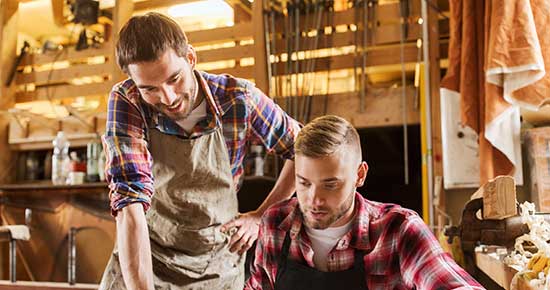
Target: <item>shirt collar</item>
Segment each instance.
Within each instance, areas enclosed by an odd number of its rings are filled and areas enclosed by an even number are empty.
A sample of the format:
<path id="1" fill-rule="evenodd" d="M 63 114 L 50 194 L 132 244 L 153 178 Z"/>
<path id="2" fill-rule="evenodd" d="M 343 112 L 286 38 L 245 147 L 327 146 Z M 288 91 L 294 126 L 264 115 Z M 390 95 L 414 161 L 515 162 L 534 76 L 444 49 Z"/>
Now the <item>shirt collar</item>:
<path id="1" fill-rule="evenodd" d="M 372 248 L 370 244 L 369 231 L 370 220 L 374 218 L 375 214 L 375 210 L 371 208 L 365 203 L 363 198 L 357 191 L 355 194 L 355 215 L 352 221 L 352 229 L 347 233 L 337 242 L 336 249 L 341 250 L 347 249 L 349 246 L 361 250 L 368 250 Z M 298 237 L 302 229 L 303 222 L 303 218 L 297 199 L 290 205 L 295 207 L 290 211 L 289 215 L 283 219 L 278 228 L 283 231 L 290 231 L 290 238 L 294 240 Z"/>

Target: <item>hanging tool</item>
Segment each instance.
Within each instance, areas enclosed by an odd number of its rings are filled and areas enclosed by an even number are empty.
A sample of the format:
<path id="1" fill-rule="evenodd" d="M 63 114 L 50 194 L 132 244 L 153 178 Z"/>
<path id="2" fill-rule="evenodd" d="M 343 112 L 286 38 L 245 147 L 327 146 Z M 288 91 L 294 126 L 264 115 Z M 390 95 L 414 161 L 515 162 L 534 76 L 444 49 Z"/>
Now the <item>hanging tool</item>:
<path id="1" fill-rule="evenodd" d="M 307 87 L 307 94 L 305 100 L 305 109 L 303 119 L 306 124 L 310 120 L 311 103 L 312 99 L 315 89 L 315 67 L 317 56 L 310 58 L 305 74 L 311 77 Z M 312 51 L 318 49 L 318 44 L 319 38 L 323 30 L 321 29 L 322 19 L 325 7 L 324 1 L 323 1 L 316 4 L 315 9 L 315 28 L 316 34 L 313 40 L 313 44 L 310 50 Z M 311 87 L 308 85 L 311 84 Z"/>
<path id="2" fill-rule="evenodd" d="M 404 46 L 408 31 L 407 27 L 408 13 L 408 0 L 400 0 L 400 51 L 401 73 L 402 109 L 403 129 L 403 144 L 404 166 L 404 184 L 407 185 L 409 184 L 409 169 L 408 146 L 408 120 L 407 116 L 408 112 L 408 106 L 406 88 L 405 55 L 404 57 L 405 48 Z"/>
<path id="3" fill-rule="evenodd" d="M 24 41 L 23 46 L 20 51 L 20 52 L 15 61 L 11 69 L 5 84 L 5 86 L 10 86 L 14 78 L 17 71 L 17 68 L 21 63 L 23 59 L 30 49 L 30 44 L 26 41 Z"/>
<path id="4" fill-rule="evenodd" d="M 369 27 L 368 9 L 368 5 L 371 3 L 366 0 L 362 0 L 362 24 L 363 28 L 362 35 L 361 64 L 361 72 L 360 95 L 360 111 L 362 114 L 365 110 L 366 94 L 366 82 L 367 50 L 368 44 L 367 39 Z"/>
<path id="5" fill-rule="evenodd" d="M 293 19 L 293 15 L 294 11 L 293 4 L 290 0 L 286 4 L 286 10 L 287 16 L 284 23 L 285 25 L 285 32 L 284 36 L 286 44 L 286 49 L 287 57 L 285 65 L 285 80 L 286 110 L 289 115 L 292 115 L 292 104 L 291 100 L 292 92 L 292 84 L 291 80 L 292 68 L 292 62 L 291 56 L 292 56 L 291 33 L 291 27 Z"/>
<path id="6" fill-rule="evenodd" d="M 266 57 L 267 79 L 268 80 L 266 93 L 271 95 L 272 85 L 271 86 L 273 74 L 272 74 L 271 51 L 271 40 L 269 28 L 269 16 L 268 5 L 267 1 L 262 1 L 262 15 L 264 27 L 265 49 Z"/>
<path id="7" fill-rule="evenodd" d="M 327 22 L 330 29 L 330 34 L 326 36 L 325 40 L 326 40 L 326 47 L 331 48 L 331 55 L 332 57 L 333 38 L 335 30 L 334 23 L 334 0 L 329 0 L 327 3 Z M 331 82 L 330 76 L 331 72 L 332 62 L 329 60 L 327 75 L 327 85 L 326 92 L 324 97 L 323 110 L 323 115 L 326 115 L 328 112 L 328 102 L 330 91 L 330 80 Z"/>
<path id="8" fill-rule="evenodd" d="M 273 63 L 270 62 L 272 69 L 272 73 L 274 80 L 274 87 L 273 94 L 272 98 L 275 99 L 281 96 L 279 90 L 280 89 L 279 84 L 279 78 L 277 72 L 277 67 L 279 62 L 279 58 L 278 53 L 276 48 L 277 36 L 275 24 L 276 12 L 275 8 L 273 7 L 273 3 L 274 2 L 270 1 L 268 14 L 269 13 L 270 34 L 271 38 L 270 39 L 271 42 L 269 55 L 274 55 Z"/>
<path id="9" fill-rule="evenodd" d="M 294 67 L 294 82 L 293 103 L 293 116 L 296 120 L 298 117 L 298 105 L 299 107 L 298 101 L 299 101 L 298 97 L 298 93 L 300 89 L 298 85 L 299 67 L 299 58 L 298 58 L 300 50 L 300 36 L 301 32 L 300 25 L 300 0 L 296 0 L 294 6 L 294 17 L 295 21 L 294 26 L 294 52 L 295 56 Z"/>

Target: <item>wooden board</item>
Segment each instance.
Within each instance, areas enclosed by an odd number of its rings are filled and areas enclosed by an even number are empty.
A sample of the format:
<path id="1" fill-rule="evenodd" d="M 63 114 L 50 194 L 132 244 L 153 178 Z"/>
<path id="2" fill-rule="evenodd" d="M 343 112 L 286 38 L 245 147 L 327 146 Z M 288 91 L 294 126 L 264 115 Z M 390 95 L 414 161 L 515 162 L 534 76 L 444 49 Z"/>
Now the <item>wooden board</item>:
<path id="1" fill-rule="evenodd" d="M 497 176 L 497 177 L 489 181 L 478 189 L 473 195 L 471 199 L 478 198 L 483 198 L 483 218 L 486 219 L 505 219 L 504 218 L 517 215 L 515 181 L 512 176 Z"/>
<path id="2" fill-rule="evenodd" d="M 63 85 L 52 87 L 42 87 L 30 92 L 18 92 L 16 95 L 16 102 L 20 103 L 41 100 L 70 98 L 79 96 L 102 95 L 108 95 L 110 92 L 113 85 L 111 82 L 103 82 L 101 83 L 95 83 L 79 85 Z"/>
<path id="3" fill-rule="evenodd" d="M 20 281 L 13 283 L 9 281 L 4 280 L 0 280 L 0 290 L 97 290 L 100 285 L 94 284 L 76 284 L 72 286 L 67 283 L 45 282 L 40 282 Z"/>
<path id="4" fill-rule="evenodd" d="M 57 61 L 87 59 L 85 58 L 95 57 L 103 55 L 109 56 L 110 52 L 113 47 L 111 42 L 103 44 L 102 48 L 91 48 L 79 51 L 78 51 L 73 47 L 67 48 L 60 52 L 51 52 L 44 54 L 29 54 L 23 57 L 20 67 L 30 65 L 40 65 L 52 63 Z"/>
<path id="5" fill-rule="evenodd" d="M 360 102 L 358 93 L 344 93 L 328 95 L 326 100 L 327 104 L 327 112 L 324 111 L 325 96 L 313 96 L 312 99 L 311 119 L 325 114 L 335 114 L 343 117 L 350 121 L 356 128 L 363 128 L 387 126 L 397 126 L 402 124 L 401 97 L 401 88 L 371 88 L 367 90 L 366 95 L 364 112 L 360 113 Z M 408 124 L 419 124 L 419 111 L 414 108 L 412 100 L 408 102 L 407 118 Z M 407 87 L 407 95 L 412 97 L 415 88 Z M 285 98 L 278 98 L 276 101 L 284 108 Z"/>
<path id="6" fill-rule="evenodd" d="M 50 71 L 33 72 L 29 73 L 18 73 L 15 80 L 18 85 L 32 83 L 39 85 L 42 84 L 48 84 L 66 82 L 73 79 L 87 76 L 108 75 L 113 64 L 109 62 L 108 63 L 96 64 L 85 64 L 73 65 L 64 69 L 58 69 Z"/>
<path id="7" fill-rule="evenodd" d="M 498 284 L 506 290 L 510 290 L 510 283 L 513 277 L 517 272 L 517 270 L 508 266 L 501 261 L 496 257 L 488 253 L 476 252 L 475 257 L 477 267 L 481 270 L 486 274 Z"/>
<path id="8" fill-rule="evenodd" d="M 186 33 L 190 43 L 194 46 L 209 44 L 214 43 L 219 43 L 225 41 L 235 41 L 244 39 L 249 38 L 253 38 L 253 22 L 246 22 L 237 24 L 231 27 L 227 27 L 212 29 L 197 31 Z"/>

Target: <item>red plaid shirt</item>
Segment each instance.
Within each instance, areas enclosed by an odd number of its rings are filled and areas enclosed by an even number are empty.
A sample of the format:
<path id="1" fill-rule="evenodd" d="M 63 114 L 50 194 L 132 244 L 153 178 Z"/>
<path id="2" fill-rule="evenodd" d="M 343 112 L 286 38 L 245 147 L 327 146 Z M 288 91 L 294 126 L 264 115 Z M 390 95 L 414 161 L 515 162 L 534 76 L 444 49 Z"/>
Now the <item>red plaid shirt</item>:
<path id="1" fill-rule="evenodd" d="M 339 240 L 328 256 L 328 271 L 345 271 L 353 266 L 355 250 L 361 250 L 365 252 L 364 261 L 368 289 L 411 289 L 415 287 L 420 290 L 435 289 L 484 289 L 466 272 L 457 265 L 449 255 L 445 253 L 432 233 L 419 216 L 414 212 L 393 204 L 387 204 L 370 201 L 356 193 L 355 204 L 356 214 L 352 223 L 352 229 Z M 277 264 L 286 232 L 290 230 L 291 244 L 288 252 L 291 259 L 314 268 L 313 252 L 309 238 L 302 228 L 302 217 L 296 197 L 270 207 L 263 215 L 256 250 L 255 261 L 251 268 L 251 276 L 244 289 L 273 289 L 277 270 Z"/>

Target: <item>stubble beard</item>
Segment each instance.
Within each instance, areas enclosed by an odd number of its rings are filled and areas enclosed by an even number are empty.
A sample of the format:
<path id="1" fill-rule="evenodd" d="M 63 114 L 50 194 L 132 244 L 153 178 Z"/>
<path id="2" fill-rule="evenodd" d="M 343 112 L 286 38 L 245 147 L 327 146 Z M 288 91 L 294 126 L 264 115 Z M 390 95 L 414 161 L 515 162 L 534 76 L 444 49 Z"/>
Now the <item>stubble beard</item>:
<path id="1" fill-rule="evenodd" d="M 307 213 L 311 211 L 311 206 L 304 210 L 302 210 L 302 214 L 304 218 L 304 222 L 307 227 L 314 229 L 326 229 L 339 220 L 346 214 L 352 205 L 355 197 L 354 194 L 350 194 L 348 198 L 341 206 L 337 208 L 336 212 L 333 214 L 329 213 L 326 220 L 316 221 L 318 220 L 310 220 L 308 215 L 303 213 Z"/>

